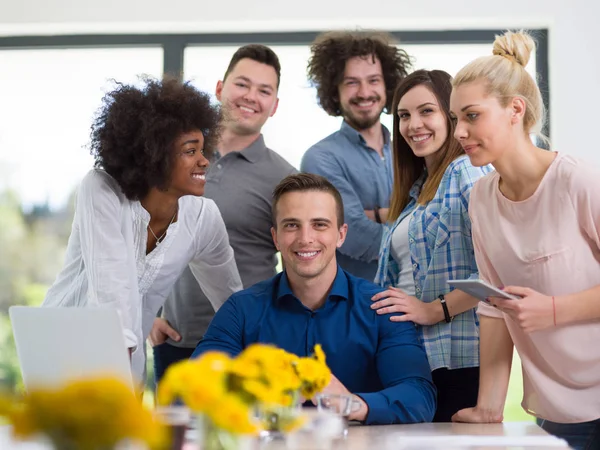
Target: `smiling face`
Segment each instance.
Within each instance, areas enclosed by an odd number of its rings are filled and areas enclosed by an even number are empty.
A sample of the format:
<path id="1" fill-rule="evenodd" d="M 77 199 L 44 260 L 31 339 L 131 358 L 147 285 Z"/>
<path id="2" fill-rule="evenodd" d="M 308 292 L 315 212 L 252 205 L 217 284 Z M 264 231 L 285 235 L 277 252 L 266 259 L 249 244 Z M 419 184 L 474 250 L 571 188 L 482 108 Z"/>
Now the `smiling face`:
<path id="1" fill-rule="evenodd" d="M 337 266 L 335 255 L 337 249 L 343 244 L 347 231 L 347 225 L 337 225 L 337 206 L 334 197 L 329 192 L 311 191 L 301 191 L 299 192 L 289 192 L 282 195 L 276 205 L 276 228 L 272 228 L 272 234 L 275 245 L 281 253 L 288 277 L 298 280 L 315 278 L 326 274 L 335 277 Z"/>
<path id="2" fill-rule="evenodd" d="M 225 80 L 217 82 L 216 95 L 222 106 L 225 128 L 240 136 L 258 134 L 268 118 L 275 114 L 278 105 L 277 90 L 278 80 L 276 71 L 272 66 L 258 62 L 248 58 L 239 60 Z"/>
<path id="3" fill-rule="evenodd" d="M 501 157 L 507 149 L 513 146 L 515 129 L 514 125 L 520 118 L 519 113 L 515 114 L 512 101 L 506 108 L 502 106 L 496 97 L 488 95 L 483 82 L 472 82 L 460 85 L 454 88 L 451 95 L 451 108 L 452 114 L 456 121 L 454 136 L 462 146 L 474 166 L 481 166 L 492 163 Z"/>
<path id="4" fill-rule="evenodd" d="M 381 114 L 386 104 L 386 89 L 380 60 L 369 55 L 364 57 L 352 57 L 346 62 L 343 80 L 338 87 L 340 106 L 344 119 L 354 128 L 360 131 L 370 128 L 379 122 Z"/>
<path id="5" fill-rule="evenodd" d="M 443 146 L 448 137 L 448 129 L 447 120 L 439 105 L 437 98 L 426 86 L 421 84 L 411 89 L 403 95 L 399 102 L 397 112 L 399 120 L 399 132 L 416 156 L 425 158 L 425 161 L 434 160 L 437 153 Z"/>
<path id="6" fill-rule="evenodd" d="M 178 196 L 189 195 L 201 196 L 204 194 L 205 178 L 206 171 L 209 165 L 209 161 L 204 155 L 204 136 L 199 130 L 181 134 L 176 140 L 174 144 L 174 151 L 175 155 L 172 173 L 168 191 Z"/>

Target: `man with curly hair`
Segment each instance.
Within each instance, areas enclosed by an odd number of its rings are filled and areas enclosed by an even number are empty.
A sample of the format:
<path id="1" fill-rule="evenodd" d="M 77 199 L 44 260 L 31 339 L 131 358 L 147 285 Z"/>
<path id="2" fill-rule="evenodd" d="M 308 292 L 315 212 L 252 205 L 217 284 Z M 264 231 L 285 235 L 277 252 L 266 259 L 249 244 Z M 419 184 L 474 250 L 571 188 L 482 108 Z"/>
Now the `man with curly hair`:
<path id="1" fill-rule="evenodd" d="M 205 196 L 214 200 L 222 214 L 235 255 L 236 262 L 244 287 L 248 287 L 258 282 L 273 277 L 276 272 L 276 249 L 271 238 L 271 193 L 280 180 L 297 171 L 286 160 L 265 145 L 261 130 L 266 121 L 277 111 L 281 68 L 278 57 L 271 49 L 263 45 L 251 44 L 239 48 L 234 54 L 222 80 L 217 83 L 216 95 L 222 106 L 223 116 L 221 135 L 216 156 L 207 174 Z M 176 284 L 172 294 L 165 304 L 162 317 L 156 320 L 150 337 L 154 352 L 155 380 L 160 380 L 166 368 L 174 362 L 190 357 L 199 341 L 203 336 L 215 312 L 213 307 L 188 269 Z"/>
<path id="2" fill-rule="evenodd" d="M 377 267 L 378 252 L 389 205 L 393 178 L 392 154 L 390 148 L 390 132 L 379 122 L 382 111 L 389 115 L 395 87 L 406 76 L 411 65 L 408 54 L 397 47 L 389 33 L 334 31 L 319 35 L 311 46 L 311 56 L 308 63 L 308 79 L 316 87 L 318 102 L 329 115 L 344 117 L 340 129 L 311 147 L 302 158 L 301 171 L 325 176 L 341 192 L 346 213 L 345 221 L 348 225 L 348 236 L 343 246 L 339 249 L 338 260 L 343 268 L 354 275 L 370 280 L 374 279 Z"/>
<path id="3" fill-rule="evenodd" d="M 209 96 L 173 78 L 166 78 L 161 81 L 146 79 L 141 87 L 120 84 L 104 97 L 102 106 L 92 126 L 91 151 L 95 159 L 95 168 L 86 175 L 79 187 L 73 224 L 67 247 L 64 266 L 45 298 L 43 306 L 76 307 L 106 307 L 116 309 L 120 316 L 126 343 L 130 350 L 133 372 L 137 382 L 143 382 L 145 363 L 145 340 L 150 332 L 157 313 L 180 276 L 188 265 L 215 309 L 219 308 L 228 297 L 242 287 L 225 226 L 215 202 L 203 197 L 208 159 L 218 134 L 220 115 L 218 109 L 211 105 Z"/>

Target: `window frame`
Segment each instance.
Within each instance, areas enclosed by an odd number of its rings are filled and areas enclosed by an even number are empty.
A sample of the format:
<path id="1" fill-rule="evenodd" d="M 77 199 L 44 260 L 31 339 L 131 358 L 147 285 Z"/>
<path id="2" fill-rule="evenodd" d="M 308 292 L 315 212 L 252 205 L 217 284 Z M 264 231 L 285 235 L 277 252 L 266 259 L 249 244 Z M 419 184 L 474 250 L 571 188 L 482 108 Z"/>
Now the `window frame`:
<path id="1" fill-rule="evenodd" d="M 193 34 L 90 34 L 46 36 L 40 35 L 0 37 L 0 50 L 49 49 L 109 47 L 130 47 L 161 46 L 164 52 L 163 73 L 181 77 L 183 73 L 185 47 L 192 46 L 244 45 L 250 43 L 261 43 L 267 45 L 309 45 L 321 31 L 304 31 L 300 32 L 223 33 Z M 389 31 L 400 43 L 416 45 L 491 44 L 497 35 L 503 34 L 504 30 L 498 29 L 471 29 L 473 30 L 401 31 Z M 548 29 L 544 28 L 528 29 L 537 42 L 536 57 L 537 81 L 547 113 L 547 119 L 542 132 L 550 138 L 550 115 L 551 111 L 550 98 Z"/>

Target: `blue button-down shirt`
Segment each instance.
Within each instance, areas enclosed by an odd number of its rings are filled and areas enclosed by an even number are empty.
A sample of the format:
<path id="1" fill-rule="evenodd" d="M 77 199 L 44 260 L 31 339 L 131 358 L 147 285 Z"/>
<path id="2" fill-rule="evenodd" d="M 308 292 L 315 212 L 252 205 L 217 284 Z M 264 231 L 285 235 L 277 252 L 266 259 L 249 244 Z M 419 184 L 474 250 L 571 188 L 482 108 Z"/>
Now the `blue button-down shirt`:
<path id="1" fill-rule="evenodd" d="M 299 356 L 309 356 L 316 344 L 321 344 L 332 372 L 348 390 L 362 397 L 369 407 L 366 424 L 414 423 L 432 421 L 436 406 L 436 394 L 425 352 L 412 322 L 396 323 L 370 309 L 371 297 L 382 289 L 374 284 L 346 273 L 338 266 L 337 274 L 324 306 L 314 311 L 305 307 L 293 293 L 284 272 L 231 296 L 216 314 L 206 334 L 195 350 L 192 358 L 210 350 L 223 351 L 235 356 L 249 345 L 256 342 L 273 344 Z"/>
<path id="2" fill-rule="evenodd" d="M 413 269 L 416 297 L 425 302 L 433 302 L 441 294 L 446 294 L 452 290 L 446 282 L 450 279 L 478 278 L 478 273 L 474 253 L 468 207 L 471 189 L 476 181 L 491 171 L 491 166 L 477 167 L 472 166 L 468 156 L 461 156 L 450 163 L 443 176 L 433 199 L 423 206 L 416 203 L 426 177 L 421 177 L 412 187 L 410 193 L 411 200 L 394 224 L 386 228 L 382 242 L 376 283 L 382 286 L 397 285 L 401 268 L 390 252 L 392 236 L 399 223 L 405 218 L 409 221 L 409 246 Z M 479 366 L 479 325 L 475 308 L 455 316 L 451 323 L 441 322 L 431 326 L 418 326 L 419 331 L 427 352 L 432 371 L 441 368 L 455 369 Z"/>
<path id="3" fill-rule="evenodd" d="M 379 248 L 383 232 L 383 225 L 374 222 L 365 215 L 364 210 L 372 210 L 376 208 L 389 208 L 393 179 L 393 168 L 390 144 L 390 132 L 382 125 L 384 137 L 383 160 L 376 151 L 367 145 L 363 136 L 344 121 L 339 130 L 311 147 L 304 155 L 301 164 L 301 171 L 317 174 L 325 177 L 338 189 L 342 197 L 345 211 L 345 221 L 348 225 L 348 232 L 345 242 L 338 252 L 338 263 L 347 271 L 354 275 L 372 281 L 376 273 Z"/>

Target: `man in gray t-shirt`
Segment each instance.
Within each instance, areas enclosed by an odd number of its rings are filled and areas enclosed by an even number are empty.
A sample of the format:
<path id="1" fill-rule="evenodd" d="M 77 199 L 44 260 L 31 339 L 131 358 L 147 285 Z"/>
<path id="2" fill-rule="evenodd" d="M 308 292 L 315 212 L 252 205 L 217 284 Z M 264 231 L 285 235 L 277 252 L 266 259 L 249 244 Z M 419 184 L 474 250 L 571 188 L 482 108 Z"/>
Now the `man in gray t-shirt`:
<path id="1" fill-rule="evenodd" d="M 280 78 L 280 66 L 278 58 L 272 50 L 265 46 L 252 44 L 240 48 L 234 54 L 222 81 L 217 82 L 216 95 L 222 105 L 223 117 L 223 130 L 216 155 L 206 175 L 205 196 L 215 201 L 224 219 L 244 288 L 271 277 L 276 273 L 276 250 L 271 235 L 271 202 L 273 189 L 283 178 L 296 171 L 286 160 L 265 146 L 261 130 L 264 124 L 276 111 L 278 104 L 277 96 Z M 164 304 L 162 318 L 156 318 L 149 338 L 154 349 L 155 380 L 160 380 L 166 368 L 174 362 L 190 357 L 207 328 L 214 314 L 214 310 L 188 268 L 177 282 L 171 295 Z"/>

